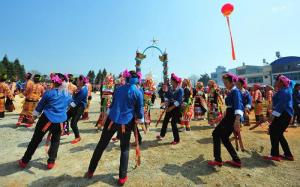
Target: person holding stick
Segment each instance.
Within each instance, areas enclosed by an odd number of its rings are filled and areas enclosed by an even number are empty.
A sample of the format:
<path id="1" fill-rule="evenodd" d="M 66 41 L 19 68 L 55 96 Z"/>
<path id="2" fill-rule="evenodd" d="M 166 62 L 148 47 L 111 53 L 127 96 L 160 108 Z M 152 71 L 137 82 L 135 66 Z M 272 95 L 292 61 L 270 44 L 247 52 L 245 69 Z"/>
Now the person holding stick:
<path id="1" fill-rule="evenodd" d="M 225 115 L 219 124 L 214 130 L 212 134 L 213 138 L 214 161 L 209 161 L 208 164 L 212 166 L 222 166 L 223 164 L 221 156 L 221 142 L 222 142 L 231 156 L 233 160 L 225 162 L 235 167 L 241 167 L 241 161 L 236 152 L 229 139 L 230 135 L 234 132 L 238 134 L 240 130 L 241 119 L 243 115 L 244 107 L 242 101 L 242 96 L 240 91 L 235 87 L 235 83 L 236 83 L 238 79 L 236 75 L 230 73 L 226 73 L 228 74 L 223 75 L 223 80 L 225 87 L 230 91 L 225 99 L 225 103 L 227 107 Z"/>
<path id="2" fill-rule="evenodd" d="M 137 85 L 139 82 L 138 74 L 134 71 L 130 71 L 129 83 L 119 87 L 115 90 L 112 103 L 108 111 L 108 115 L 105 122 L 101 137 L 97 145 L 90 162 L 88 170 L 85 176 L 88 178 L 92 178 L 95 171 L 97 167 L 98 163 L 102 156 L 103 152 L 106 148 L 115 132 L 118 131 L 120 132 L 120 142 L 121 152 L 119 172 L 119 176 L 118 185 L 124 185 L 128 179 L 127 174 L 128 163 L 130 146 L 130 142 L 131 132 L 134 128 L 137 136 L 136 128 L 138 124 L 142 122 L 144 117 L 143 102 L 143 96 Z M 138 142 L 136 136 L 137 149 L 135 154 L 140 154 L 138 147 Z M 141 155 L 137 155 L 138 157 Z"/>
<path id="3" fill-rule="evenodd" d="M 166 114 L 164 118 L 163 123 L 161 130 L 160 135 L 156 136 L 157 141 L 158 140 L 162 140 L 165 136 L 167 129 L 168 124 L 171 118 L 172 132 L 173 130 L 174 141 L 171 142 L 172 145 L 177 145 L 180 141 L 179 133 L 178 131 L 177 124 L 180 120 L 181 114 L 181 105 L 183 101 L 183 90 L 180 85 L 181 83 L 181 78 L 178 77 L 173 73 L 172 72 L 171 77 L 172 90 L 169 90 L 167 86 L 164 86 L 163 90 L 165 93 L 165 102 L 167 99 L 168 107 L 166 110 Z"/>

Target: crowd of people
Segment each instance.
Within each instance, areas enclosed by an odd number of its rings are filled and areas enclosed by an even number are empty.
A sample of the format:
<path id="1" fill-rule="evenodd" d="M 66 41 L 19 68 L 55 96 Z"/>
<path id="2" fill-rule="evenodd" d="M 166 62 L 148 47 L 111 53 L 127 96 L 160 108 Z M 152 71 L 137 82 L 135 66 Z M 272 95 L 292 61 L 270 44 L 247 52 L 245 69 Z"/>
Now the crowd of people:
<path id="1" fill-rule="evenodd" d="M 190 80 L 181 78 L 172 73 L 170 80 L 163 83 L 161 88 L 157 89 L 151 76 L 146 76 L 143 80 L 141 72 L 129 71 L 125 70 L 118 79 L 114 79 L 112 75 L 107 75 L 101 87 L 100 115 L 96 125 L 97 129 L 102 131 L 100 139 L 95 149 L 85 177 L 92 178 L 104 151 L 111 140 L 115 142 L 120 141 L 121 152 L 118 185 L 124 185 L 128 179 L 127 174 L 131 132 L 133 132 L 136 144 L 136 165 L 140 164 L 139 158 L 140 154 L 139 145 L 143 142 L 138 126 L 140 124 L 145 133 L 151 123 L 151 109 L 155 102 L 157 93 L 161 100 L 161 112 L 157 124 L 162 120 L 161 133 L 155 137 L 159 141 L 164 140 L 170 120 L 174 140 L 169 144 L 174 146 L 180 143 L 180 131 L 191 131 L 190 121 L 207 120 L 208 125 L 215 129 L 212 131 L 214 160 L 207 162 L 211 166 L 221 166 L 226 163 L 236 167 L 242 167 L 241 161 L 229 138 L 232 134 L 241 144 L 241 128 L 247 126 L 252 130 L 264 124 L 268 124 L 268 134 L 270 135 L 271 149 L 270 155 L 262 158 L 275 161 L 286 160 L 293 161 L 294 159 L 284 135 L 289 125 L 300 124 L 300 84 L 296 84 L 283 75 L 278 75 L 274 87 L 270 86 L 263 87 L 258 84 L 248 88 L 245 78 L 229 73 L 222 75 L 225 88 L 221 89 L 212 79 L 207 83 L 207 87 L 201 82 L 197 82 L 194 88 Z M 49 158 L 47 162 L 48 169 L 52 169 L 55 164 L 61 136 L 70 134 L 69 125 L 70 125 L 76 138 L 70 143 L 75 144 L 81 141 L 80 131 L 77 124 L 80 119 L 89 120 L 89 108 L 92 97 L 92 86 L 87 77 L 82 75 L 77 78 L 70 74 L 50 73 L 51 84 L 41 83 L 41 75 L 26 73 L 26 82 L 22 88 L 14 82 L 7 83 L 7 78 L 5 74 L 0 75 L 0 118 L 5 118 L 5 111 L 10 112 L 14 110 L 13 100 L 17 94 L 24 98 L 23 107 L 16 125 L 18 127 L 23 126 L 29 128 L 38 119 L 33 136 L 24 155 L 19 161 L 19 165 L 22 169 L 26 167 L 44 136 L 48 133 L 47 140 L 50 145 L 48 152 Z M 233 160 L 223 162 L 221 155 L 221 142 L 223 144 L 231 156 Z M 251 126 L 249 114 L 253 111 L 255 115 L 255 124 Z M 282 147 L 284 154 L 279 154 L 279 143 Z"/>

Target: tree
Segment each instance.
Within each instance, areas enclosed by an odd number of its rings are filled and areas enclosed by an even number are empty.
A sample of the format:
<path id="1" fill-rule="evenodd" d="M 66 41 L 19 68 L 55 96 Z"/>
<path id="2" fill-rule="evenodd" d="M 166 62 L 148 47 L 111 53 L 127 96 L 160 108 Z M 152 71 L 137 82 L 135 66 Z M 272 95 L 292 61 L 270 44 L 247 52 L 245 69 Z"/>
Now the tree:
<path id="1" fill-rule="evenodd" d="M 95 79 L 95 84 L 100 84 L 101 82 L 102 77 L 102 73 L 101 69 L 100 69 L 97 74 L 96 78 Z"/>
<path id="2" fill-rule="evenodd" d="M 25 69 L 23 65 L 21 65 L 19 60 L 17 58 L 14 62 L 10 62 L 6 54 L 0 62 L 0 73 L 6 73 L 9 80 L 17 79 L 24 80 L 25 73 Z"/>
<path id="3" fill-rule="evenodd" d="M 206 87 L 209 80 L 210 80 L 210 76 L 206 73 L 205 74 L 201 74 L 199 80 L 197 81 L 203 82 L 203 83 Z"/>
<path id="4" fill-rule="evenodd" d="M 101 84 L 102 83 L 103 83 L 106 76 L 107 76 L 107 72 L 105 68 L 104 67 L 102 74 Z"/>
<path id="5" fill-rule="evenodd" d="M 90 70 L 87 75 L 87 77 L 88 77 L 90 82 L 93 84 L 95 79 L 95 74 L 93 70 Z"/>

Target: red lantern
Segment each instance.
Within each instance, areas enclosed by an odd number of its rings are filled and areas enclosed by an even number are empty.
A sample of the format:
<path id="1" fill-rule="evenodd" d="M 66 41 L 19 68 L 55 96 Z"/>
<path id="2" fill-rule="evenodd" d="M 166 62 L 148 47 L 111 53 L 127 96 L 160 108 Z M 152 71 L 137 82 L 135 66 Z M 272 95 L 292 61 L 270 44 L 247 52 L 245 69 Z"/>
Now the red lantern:
<path id="1" fill-rule="evenodd" d="M 229 30 L 230 34 L 231 43 L 232 53 L 232 59 L 235 60 L 236 60 L 235 52 L 234 48 L 234 44 L 231 30 L 229 17 L 230 15 L 233 11 L 234 10 L 234 6 L 232 4 L 228 3 L 224 5 L 223 6 L 221 10 L 222 14 L 226 17 Z"/>
<path id="2" fill-rule="evenodd" d="M 234 8 L 234 6 L 232 4 L 228 3 L 224 5 L 223 6 L 221 10 L 222 14 L 227 17 L 228 16 L 233 12 Z"/>

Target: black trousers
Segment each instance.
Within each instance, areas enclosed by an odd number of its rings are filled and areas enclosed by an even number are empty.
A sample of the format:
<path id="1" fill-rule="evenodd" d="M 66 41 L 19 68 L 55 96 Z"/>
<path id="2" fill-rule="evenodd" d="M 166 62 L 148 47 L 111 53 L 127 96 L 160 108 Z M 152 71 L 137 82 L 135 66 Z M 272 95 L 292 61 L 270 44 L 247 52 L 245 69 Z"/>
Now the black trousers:
<path id="1" fill-rule="evenodd" d="M 236 152 L 229 139 L 230 135 L 232 134 L 234 130 L 234 126 L 235 116 L 233 109 L 228 109 L 227 108 L 225 117 L 223 118 L 219 124 L 214 130 L 212 134 L 213 138 L 213 148 L 215 161 L 222 162 L 221 153 L 221 141 L 231 156 L 234 161 L 239 162 L 240 162 L 240 160 Z"/>
<path id="2" fill-rule="evenodd" d="M 279 156 L 279 142 L 284 152 L 284 155 L 290 157 L 292 156 L 288 143 L 285 138 L 284 136 L 284 132 L 289 125 L 289 124 L 291 117 L 287 112 L 283 112 L 280 117 L 275 117 L 269 128 L 270 139 L 271 143 L 271 155 L 274 156 Z"/>
<path id="3" fill-rule="evenodd" d="M 125 133 L 121 133 L 121 125 L 113 124 L 110 130 L 108 127 L 111 121 L 108 117 L 104 126 L 100 139 L 98 143 L 91 159 L 88 171 L 90 172 L 94 172 L 96 170 L 98 163 L 102 156 L 103 152 L 106 148 L 115 132 L 118 131 L 120 132 L 120 144 L 121 152 L 120 161 L 119 174 L 119 178 L 124 178 L 127 176 L 128 164 L 129 157 L 130 143 L 131 132 L 135 125 L 135 123 L 134 119 L 128 124 L 127 124 L 125 129 Z"/>
<path id="4" fill-rule="evenodd" d="M 67 121 L 67 129 L 69 129 L 68 121 L 71 119 L 71 127 L 74 133 L 75 137 L 75 138 L 79 138 L 80 136 L 78 126 L 77 124 L 81 117 L 84 112 L 85 109 L 83 105 L 79 105 L 73 108 L 70 108 L 68 112 L 67 113 L 68 118 Z"/>
<path id="5" fill-rule="evenodd" d="M 135 127 L 133 128 L 132 127 L 132 132 L 135 133 L 135 128 L 136 128 L 137 128 L 138 141 L 141 146 L 142 141 L 142 137 L 139 130 L 137 127 Z M 122 132 L 118 131 L 117 134 L 116 138 L 119 139 L 120 139 L 121 133 Z"/>
<path id="6" fill-rule="evenodd" d="M 48 163 L 54 163 L 56 159 L 60 141 L 61 131 L 60 124 L 53 124 L 48 128 L 46 132 L 41 131 L 44 127 L 49 121 L 47 117 L 43 114 L 42 114 L 37 123 L 36 126 L 33 136 L 23 157 L 22 160 L 24 163 L 28 163 L 31 159 L 38 146 L 47 132 L 48 130 L 52 134 L 50 147 L 48 151 L 49 159 L 48 158 Z"/>
<path id="7" fill-rule="evenodd" d="M 297 124 L 300 124 L 300 108 L 298 106 L 294 106 L 294 111 L 293 122 L 294 124 L 297 117 Z"/>
<path id="8" fill-rule="evenodd" d="M 0 118 L 4 118 L 5 116 L 5 112 L 0 112 Z"/>
<path id="9" fill-rule="evenodd" d="M 165 137 L 165 136 L 167 129 L 168 124 L 171 118 L 171 123 L 172 129 L 174 140 L 175 142 L 179 142 L 180 140 L 179 134 L 177 126 L 177 122 L 178 124 L 180 121 L 181 113 L 179 107 L 175 107 L 171 112 L 166 112 L 163 122 L 160 134 L 161 137 Z"/>

